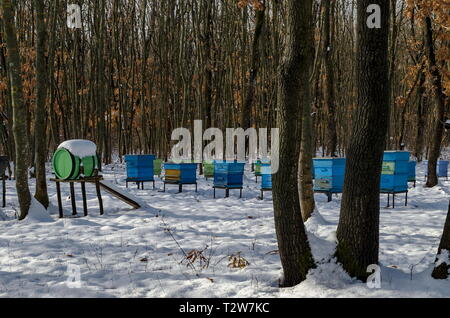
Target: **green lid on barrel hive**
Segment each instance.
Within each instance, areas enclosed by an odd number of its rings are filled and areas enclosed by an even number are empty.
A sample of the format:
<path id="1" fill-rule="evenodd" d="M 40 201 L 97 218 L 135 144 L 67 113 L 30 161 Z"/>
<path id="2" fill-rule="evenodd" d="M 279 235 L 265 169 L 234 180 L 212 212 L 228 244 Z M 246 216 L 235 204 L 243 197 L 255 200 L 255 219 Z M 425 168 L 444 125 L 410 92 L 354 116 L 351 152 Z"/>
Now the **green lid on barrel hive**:
<path id="1" fill-rule="evenodd" d="M 98 166 L 98 163 L 97 156 L 89 156 L 81 159 L 83 166 L 83 173 L 85 177 L 89 177 L 94 176 L 95 172 L 95 168 L 96 170 Z"/>
<path id="2" fill-rule="evenodd" d="M 71 178 L 79 169 L 79 162 L 68 150 L 63 148 L 60 148 L 55 151 L 52 161 L 52 164 L 55 174 L 59 179 L 66 180 Z"/>

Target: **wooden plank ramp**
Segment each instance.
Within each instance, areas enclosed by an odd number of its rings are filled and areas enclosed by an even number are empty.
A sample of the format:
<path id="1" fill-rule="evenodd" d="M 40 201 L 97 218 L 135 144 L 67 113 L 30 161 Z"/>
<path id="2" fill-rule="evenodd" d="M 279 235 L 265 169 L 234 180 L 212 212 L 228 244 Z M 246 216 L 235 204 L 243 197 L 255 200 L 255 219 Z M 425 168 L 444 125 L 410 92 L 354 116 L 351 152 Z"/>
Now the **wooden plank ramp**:
<path id="1" fill-rule="evenodd" d="M 117 198 L 136 209 L 141 208 L 141 204 L 140 204 L 136 201 L 127 195 L 111 184 L 103 181 L 99 182 L 101 188 L 102 188 L 107 192 Z"/>

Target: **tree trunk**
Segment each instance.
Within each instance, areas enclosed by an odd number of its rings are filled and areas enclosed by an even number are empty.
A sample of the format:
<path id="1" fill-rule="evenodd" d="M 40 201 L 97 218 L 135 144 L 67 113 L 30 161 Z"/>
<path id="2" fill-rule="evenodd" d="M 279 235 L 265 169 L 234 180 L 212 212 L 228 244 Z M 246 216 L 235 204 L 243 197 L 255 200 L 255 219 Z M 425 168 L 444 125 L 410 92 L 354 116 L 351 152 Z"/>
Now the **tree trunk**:
<path id="1" fill-rule="evenodd" d="M 212 111 L 213 105 L 213 82 L 213 62 L 212 58 L 213 40 L 213 18 L 212 13 L 213 7 L 213 3 L 208 0 L 205 4 L 206 8 L 205 9 L 204 34 L 204 64 L 204 94 L 206 126 L 205 129 L 211 128 L 213 125 Z"/>
<path id="2" fill-rule="evenodd" d="M 2 0 L 3 18 L 4 28 L 8 53 L 7 60 L 8 60 L 12 102 L 13 110 L 13 133 L 15 141 L 15 171 L 16 187 L 20 209 L 19 220 L 23 220 L 27 216 L 31 201 L 31 197 L 28 185 L 28 143 L 26 131 L 27 127 L 27 110 L 23 102 L 23 89 L 21 75 L 21 66 L 16 35 L 16 29 L 14 23 L 14 15 L 11 0 Z"/>
<path id="3" fill-rule="evenodd" d="M 107 164 L 108 152 L 106 138 L 107 138 L 106 134 L 105 113 L 106 106 L 105 87 L 106 89 L 105 80 L 105 66 L 104 33 L 103 33 L 105 22 L 104 11 L 105 13 L 105 0 L 102 0 L 98 3 L 99 7 L 97 13 L 97 17 L 99 20 L 97 23 L 97 37 L 96 41 L 97 47 L 97 57 L 96 55 L 97 63 L 96 86 L 97 91 L 96 94 L 96 103 L 97 127 L 98 131 L 97 138 L 97 145 L 100 169 L 101 171 L 101 163 L 105 161 Z M 132 137 L 132 131 L 128 132 Z M 80 32 L 78 29 L 74 32 Z"/>
<path id="4" fill-rule="evenodd" d="M 260 60 L 260 40 L 262 33 L 264 24 L 265 12 L 265 5 L 262 10 L 256 9 L 256 24 L 253 41 L 252 49 L 251 68 L 248 83 L 247 93 L 241 117 L 241 127 L 245 130 L 251 126 L 251 122 L 252 108 L 254 99 L 255 91 L 256 80 L 257 78 Z"/>
<path id="5" fill-rule="evenodd" d="M 286 40 L 285 49 L 281 66 L 278 93 L 278 114 L 277 123 L 280 130 L 279 165 L 278 172 L 274 175 L 273 186 L 275 224 L 281 261 L 284 273 L 284 278 L 281 285 L 285 287 L 297 285 L 305 279 L 308 272 L 314 265 L 314 263 L 301 214 L 297 179 L 299 151 L 299 145 L 297 141 L 301 135 L 301 121 L 297 120 L 301 116 L 303 107 L 306 103 L 310 103 L 310 76 L 314 57 L 313 34 L 312 0 L 299 1 L 295 0 L 287 0 L 286 5 Z"/>
<path id="6" fill-rule="evenodd" d="M 445 97 L 442 84 L 442 79 L 436 60 L 436 55 L 434 47 L 432 21 L 430 17 L 425 17 L 425 50 L 428 61 L 430 75 L 431 73 L 433 88 L 433 93 L 437 115 L 435 119 L 435 125 L 433 135 L 431 141 L 428 162 L 428 167 L 426 187 L 433 187 L 438 184 L 437 167 L 437 162 L 439 158 L 441 150 L 441 145 L 444 133 L 445 111 Z"/>
<path id="7" fill-rule="evenodd" d="M 45 9 L 44 0 L 35 0 L 37 37 L 36 58 L 36 81 L 37 89 L 35 124 L 35 160 L 36 182 L 36 187 L 35 198 L 46 208 L 48 208 L 49 202 L 47 187 L 45 166 L 46 158 L 46 127 L 45 129 L 46 111 L 47 82 L 45 54 L 46 36 L 44 11 Z"/>
<path id="8" fill-rule="evenodd" d="M 379 194 L 381 169 L 389 116 L 388 53 L 389 19 L 389 3 L 383 0 L 359 0 L 357 14 L 358 18 L 357 33 L 356 71 L 357 105 L 352 135 L 347 152 L 347 162 L 340 217 L 337 232 L 338 243 L 336 253 L 338 261 L 342 263 L 344 269 L 353 277 L 365 280 L 368 275 L 366 270 L 369 265 L 378 263 L 379 239 Z M 381 28 L 369 28 L 366 22 L 369 16 L 367 9 L 370 4 L 377 4 L 381 9 Z"/>
<path id="9" fill-rule="evenodd" d="M 304 222 L 309 219 L 314 211 L 315 206 L 313 186 L 313 180 L 312 176 L 314 147 L 313 146 L 313 130 L 311 114 L 311 102 L 309 103 L 304 103 L 303 108 L 301 147 L 299 169 L 300 195 L 300 201 L 302 217 Z"/>
<path id="10" fill-rule="evenodd" d="M 416 123 L 417 123 L 415 138 L 415 143 L 414 152 L 415 156 L 420 163 L 423 158 L 424 141 L 425 133 L 425 127 L 426 123 L 425 116 L 426 113 L 425 110 L 428 104 L 428 98 L 426 95 L 426 90 L 425 83 L 426 79 L 425 74 L 421 68 L 419 76 L 419 82 L 417 90 L 417 112 L 416 110 L 417 119 Z"/>
<path id="11" fill-rule="evenodd" d="M 432 273 L 432 277 L 436 279 L 446 279 L 449 277 L 450 265 L 450 259 L 443 260 L 444 256 L 444 251 L 446 251 L 448 257 L 450 258 L 450 202 L 449 205 L 448 212 L 443 232 L 438 250 L 438 256 L 436 262 L 441 259 L 440 264 L 435 267 Z"/>
<path id="12" fill-rule="evenodd" d="M 327 114 L 326 140 L 327 144 L 326 151 L 329 156 L 336 157 L 337 145 L 337 137 L 336 122 L 335 105 L 334 82 L 334 76 L 332 54 L 334 48 L 332 42 L 334 33 L 332 24 L 333 18 L 332 12 L 334 7 L 334 1 L 330 0 L 324 1 L 323 14 L 324 24 L 323 35 L 324 39 L 323 50 L 325 74 L 324 83 L 324 101 L 326 108 Z"/>

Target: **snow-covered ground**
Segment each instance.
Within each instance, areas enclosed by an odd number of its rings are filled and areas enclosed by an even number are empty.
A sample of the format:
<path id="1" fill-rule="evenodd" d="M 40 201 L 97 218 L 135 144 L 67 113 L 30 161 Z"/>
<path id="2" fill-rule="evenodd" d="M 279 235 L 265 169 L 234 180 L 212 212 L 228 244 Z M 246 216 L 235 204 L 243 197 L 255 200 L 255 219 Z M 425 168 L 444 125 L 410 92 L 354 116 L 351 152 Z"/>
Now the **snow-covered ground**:
<path id="1" fill-rule="evenodd" d="M 217 199 L 213 199 L 212 181 L 199 176 L 199 190 L 196 194 L 193 186 L 185 186 L 183 193 L 177 195 L 178 188 L 170 185 L 166 193 L 158 192 L 163 183 L 158 179 L 156 190 L 152 190 L 150 184 L 146 184 L 147 190 L 137 190 L 136 186 L 130 184 L 129 192 L 148 204 L 144 209 L 135 210 L 103 191 L 104 216 L 100 216 L 94 187 L 87 184 L 89 217 L 57 219 L 55 184 L 48 182 L 51 204 L 50 212 L 54 221 L 43 223 L 39 217 L 21 223 L 12 218 L 18 205 L 13 180 L 7 183 L 7 206 L 0 215 L 0 297 L 450 297 L 450 280 L 435 281 L 430 276 L 446 214 L 450 191 L 450 182 L 442 180 L 441 185 L 432 189 L 423 188 L 423 166 L 419 165 L 417 187 L 410 190 L 408 207 L 403 206 L 403 195 L 398 195 L 395 209 L 385 207 L 381 211 L 380 245 L 380 259 L 382 266 L 382 284 L 380 289 L 370 289 L 360 281 L 352 280 L 330 257 L 333 253 L 335 232 L 339 215 L 340 196 L 335 196 L 330 204 L 324 195 L 316 195 L 319 212 L 306 225 L 318 267 L 310 272 L 307 280 L 294 288 L 280 289 L 276 286 L 282 272 L 275 237 L 271 194 L 266 192 L 264 201 L 258 200 L 259 190 L 251 172 L 247 170 L 243 198 L 239 199 L 239 191 L 231 191 L 231 198 L 224 199 L 222 190 L 218 190 Z M 102 175 L 125 190 L 124 166 L 106 166 Z M 71 209 L 68 185 L 62 185 L 63 201 L 67 216 L 71 215 Z M 77 198 L 78 214 L 82 215 L 81 192 L 77 184 Z M 79 270 L 81 281 L 80 285 L 68 282 Z M 232 261 L 244 263 L 243 268 L 233 268 Z M 198 256 L 191 265 L 185 255 Z M 386 196 L 382 194 L 382 205 L 386 206 Z"/>

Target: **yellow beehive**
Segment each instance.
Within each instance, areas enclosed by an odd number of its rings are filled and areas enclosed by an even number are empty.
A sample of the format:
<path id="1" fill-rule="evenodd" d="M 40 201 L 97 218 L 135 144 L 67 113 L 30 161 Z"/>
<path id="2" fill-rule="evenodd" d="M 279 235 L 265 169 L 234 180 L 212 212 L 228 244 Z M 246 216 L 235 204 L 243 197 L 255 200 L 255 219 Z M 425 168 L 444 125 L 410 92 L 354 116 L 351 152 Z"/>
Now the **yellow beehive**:
<path id="1" fill-rule="evenodd" d="M 180 175 L 181 171 L 180 170 L 168 169 L 166 170 L 165 171 L 165 176 L 166 180 L 175 181 L 180 181 Z"/>

